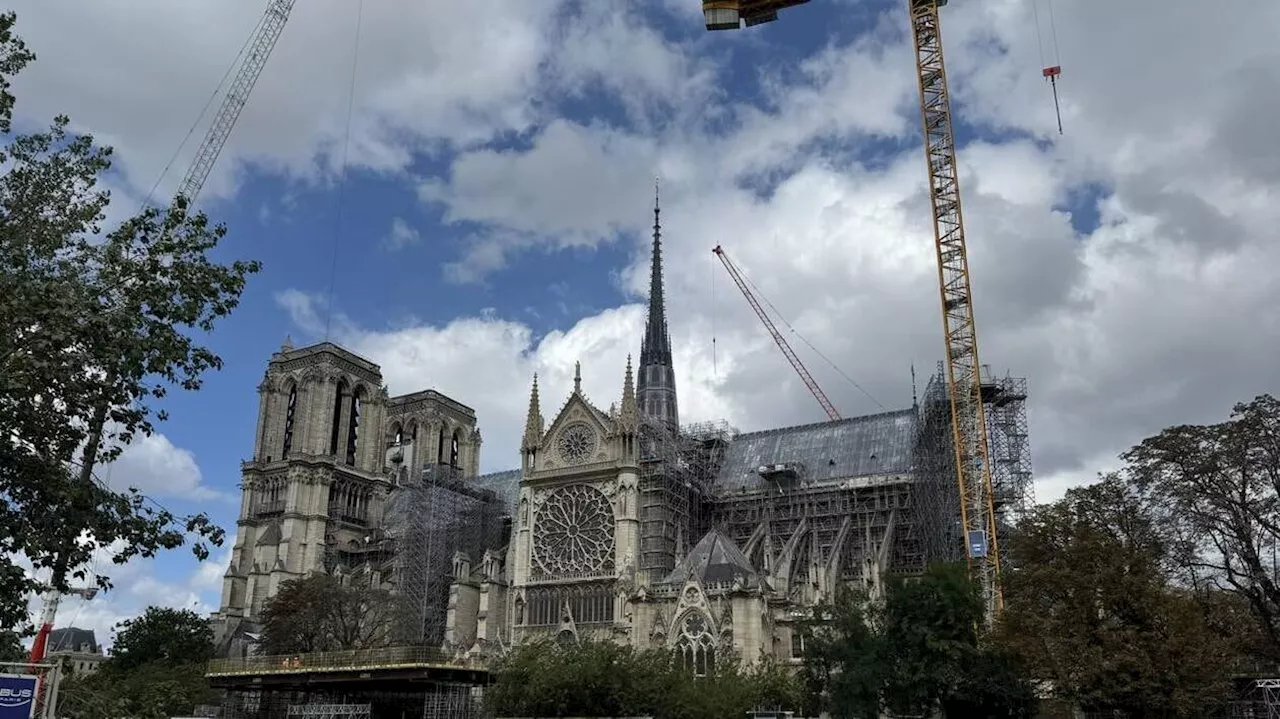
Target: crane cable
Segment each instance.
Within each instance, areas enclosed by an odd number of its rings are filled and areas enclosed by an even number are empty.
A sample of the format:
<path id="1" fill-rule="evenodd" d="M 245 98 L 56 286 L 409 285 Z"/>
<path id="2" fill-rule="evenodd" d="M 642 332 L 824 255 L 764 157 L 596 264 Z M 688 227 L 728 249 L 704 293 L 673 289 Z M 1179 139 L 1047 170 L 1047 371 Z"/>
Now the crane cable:
<path id="1" fill-rule="evenodd" d="M 740 273 L 744 280 L 752 289 L 758 298 L 764 302 L 782 324 L 786 326 L 791 333 L 805 344 L 827 363 L 843 378 L 851 384 L 881 409 L 888 409 L 884 405 L 853 379 L 793 327 L 745 273 Z"/>
<path id="2" fill-rule="evenodd" d="M 332 314 L 339 246 L 342 232 L 345 205 L 344 200 L 349 157 L 349 150 L 360 46 L 360 42 L 364 0 L 358 0 L 353 53 L 348 89 L 348 99 L 338 183 L 338 192 L 332 254 L 326 303 L 324 340 L 329 341 L 332 321 Z"/>
<path id="3" fill-rule="evenodd" d="M 1056 80 L 1061 74 L 1061 67 L 1060 54 L 1056 29 L 1056 22 L 1053 9 L 1053 0 L 1044 0 L 1047 8 L 1049 31 L 1051 44 L 1052 64 L 1047 61 L 1039 10 L 1039 0 L 1032 0 L 1033 16 L 1036 27 L 1036 34 L 1042 70 L 1042 76 L 1049 81 L 1051 85 L 1059 133 L 1063 135 L 1063 130 L 1060 105 L 1056 87 Z"/>

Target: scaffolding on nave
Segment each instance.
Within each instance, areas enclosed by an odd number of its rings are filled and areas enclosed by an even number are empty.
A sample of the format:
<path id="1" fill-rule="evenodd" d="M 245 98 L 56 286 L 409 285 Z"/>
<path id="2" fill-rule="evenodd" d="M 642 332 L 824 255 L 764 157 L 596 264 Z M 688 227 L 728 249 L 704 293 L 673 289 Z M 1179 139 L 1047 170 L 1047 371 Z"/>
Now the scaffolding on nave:
<path id="1" fill-rule="evenodd" d="M 738 432 L 726 422 L 709 422 L 690 425 L 675 433 L 665 423 L 646 421 L 642 431 L 643 437 L 639 484 L 640 554 L 637 567 L 641 575 L 650 582 L 659 582 L 673 569 L 678 558 L 683 556 L 709 527 L 708 491 L 724 459 L 725 451 Z"/>
<path id="2" fill-rule="evenodd" d="M 929 529 L 924 534 L 926 554 L 930 561 L 956 561 L 964 558 L 964 539 L 958 511 L 959 503 L 951 429 L 951 416 L 943 365 L 939 363 L 936 372 L 929 380 L 918 407 L 919 419 L 915 463 L 916 482 L 913 503 L 921 525 Z M 1029 447 L 1029 431 L 1026 409 L 1027 379 L 1011 376 L 991 377 L 988 369 L 984 367 L 982 392 L 988 427 L 993 494 L 997 531 L 1005 533 L 1027 515 L 1034 505 L 1034 487 Z M 1001 543 L 1002 563 L 1007 545 Z"/>
<path id="3" fill-rule="evenodd" d="M 426 466 L 420 476 L 395 489 L 389 499 L 385 516 L 388 537 L 394 548 L 389 569 L 397 591 L 404 599 L 414 621 L 399 639 L 407 643 L 441 646 L 445 635 L 449 589 L 454 577 L 454 554 L 462 553 L 477 567 L 486 550 L 498 550 L 506 545 L 510 531 L 510 518 L 504 500 L 493 491 L 476 486 L 473 480 L 460 478 L 456 468 L 435 464 Z"/>

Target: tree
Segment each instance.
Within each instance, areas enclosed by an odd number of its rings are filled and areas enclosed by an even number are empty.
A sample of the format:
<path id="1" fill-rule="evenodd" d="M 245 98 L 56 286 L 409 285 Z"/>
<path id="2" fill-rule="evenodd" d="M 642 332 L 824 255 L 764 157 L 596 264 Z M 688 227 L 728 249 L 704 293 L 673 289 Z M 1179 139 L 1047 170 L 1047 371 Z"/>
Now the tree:
<path id="1" fill-rule="evenodd" d="M 21 638 L 17 632 L 10 631 L 0 631 L 0 662 L 11 661 L 20 661 L 27 658 L 29 654 L 21 642 Z"/>
<path id="2" fill-rule="evenodd" d="M 156 661 L 139 665 L 126 670 L 104 667 L 85 677 L 71 677 L 63 682 L 59 692 L 58 715 L 70 719 L 100 719 L 104 717 L 135 717 L 139 719 L 164 719 L 177 716 L 190 716 L 197 705 L 214 703 L 217 697 L 204 676 L 205 666 L 200 663 L 171 663 Z"/>
<path id="3" fill-rule="evenodd" d="M 257 262 L 216 263 L 208 258 L 226 232 L 180 202 L 166 209 L 149 208 L 103 235 L 101 225 L 110 196 L 95 183 L 110 167 L 111 149 L 96 146 L 90 136 L 71 133 L 69 118 L 58 116 L 46 132 L 14 136 L 8 134 L 15 99 L 8 91 L 10 78 L 35 58 L 14 31 L 16 15 L 0 14 L 0 131 L 6 143 L 0 153 L 7 169 L 0 179 L 0 328 L 0 426 L 0 494 L 7 500 L 0 504 L 0 627 L 26 622 L 26 595 L 41 588 L 12 559 L 24 554 L 38 570 L 48 570 L 53 588 L 65 591 L 73 578 L 84 579 L 94 550 L 112 547 L 116 564 L 180 546 L 193 538 L 192 551 L 203 560 L 224 535 L 202 514 L 178 518 L 133 490 L 116 491 L 95 480 L 94 466 L 115 458 L 130 440 L 153 431 L 152 419 L 163 420 L 166 413 L 153 407 L 173 386 L 198 390 L 204 372 L 222 366 L 219 357 L 194 339 L 194 333 L 206 333 L 236 307 L 248 276 L 260 270 Z M 110 578 L 100 571 L 95 578 L 102 589 L 111 588 Z"/>
<path id="4" fill-rule="evenodd" d="M 733 656 L 718 656 L 713 672 L 698 678 L 671 651 L 663 649 L 638 650 L 610 642 L 586 641 L 565 646 L 549 641 L 523 643 L 512 649 L 496 667 L 496 682 L 485 689 L 489 712 L 496 716 L 651 716 L 657 719 L 739 719 L 754 707 L 798 707 L 800 688 L 793 673 L 774 662 L 765 660 L 744 669 Z"/>
<path id="5" fill-rule="evenodd" d="M 877 619 L 875 607 L 869 605 L 863 595 L 849 590 L 839 594 L 834 602 L 816 607 L 811 618 L 801 623 L 799 629 L 804 639 L 805 653 L 802 674 L 807 695 L 806 715 L 816 715 L 823 710 L 840 717 L 875 717 L 880 715 L 887 667 L 880 661 L 885 652 L 880 633 L 871 626 Z"/>
<path id="6" fill-rule="evenodd" d="M 1147 439 L 1123 455 L 1126 477 L 1144 496 L 1159 522 L 1169 530 L 1173 563 L 1182 571 L 1182 578 L 1194 588 L 1214 588 L 1232 592 L 1247 601 L 1267 640 L 1271 660 L 1280 660 L 1280 583 L 1277 578 L 1276 558 L 1280 548 L 1280 400 L 1264 394 L 1247 403 L 1236 404 L 1229 419 L 1219 424 L 1175 426 Z"/>
<path id="7" fill-rule="evenodd" d="M 900 715 L 928 715 L 940 709 L 945 716 L 1024 717 L 1035 713 L 1034 692 L 1020 662 L 1002 649 L 983 645 L 977 628 L 982 624 L 984 608 L 976 585 L 970 579 L 964 564 L 936 564 L 917 577 L 893 577 L 887 585 L 883 603 L 878 605 L 853 592 L 843 594 L 831 605 L 819 607 L 801 629 L 806 634 L 805 678 L 811 694 L 821 698 L 812 709 L 825 709 L 835 716 L 878 717 L 885 709 Z"/>
<path id="8" fill-rule="evenodd" d="M 214 649 L 213 632 L 208 620 L 189 610 L 150 606 L 141 616 L 118 623 L 110 659 L 106 663 L 111 669 L 128 670 L 152 661 L 173 665 L 185 663 L 202 663 L 213 657 Z"/>
<path id="9" fill-rule="evenodd" d="M 396 624 L 407 617 L 402 597 L 382 589 L 345 585 L 336 576 L 316 574 L 305 578 L 285 582 L 263 608 L 262 619 L 263 628 L 260 644 L 261 654 L 275 655 L 359 649 L 388 645 Z"/>
<path id="10" fill-rule="evenodd" d="M 1016 570 L 1005 575 L 1006 608 L 997 631 L 1000 644 L 1024 660 L 1035 678 L 1048 681 L 1057 696 L 1095 710 L 1119 710 L 1133 716 L 1204 717 L 1226 697 L 1232 653 L 1230 642 L 1210 628 L 1202 605 L 1192 593 L 1171 584 L 1165 566 L 1169 543 L 1164 530 L 1146 510 L 1140 493 L 1115 474 L 1094 485 L 1069 490 L 1061 501 L 1037 508 L 1009 538 L 1008 548 Z"/>

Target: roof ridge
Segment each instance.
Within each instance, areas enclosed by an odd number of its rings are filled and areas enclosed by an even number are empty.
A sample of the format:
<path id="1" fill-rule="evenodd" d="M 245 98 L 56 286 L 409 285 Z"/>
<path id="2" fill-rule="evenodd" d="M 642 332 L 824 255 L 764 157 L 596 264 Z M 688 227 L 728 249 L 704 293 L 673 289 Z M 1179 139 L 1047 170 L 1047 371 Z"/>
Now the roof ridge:
<path id="1" fill-rule="evenodd" d="M 774 435 L 792 431 L 816 428 L 823 426 L 839 426 L 865 422 L 894 415 L 915 415 L 917 410 L 910 408 L 888 410 L 872 414 L 844 418 L 837 420 L 831 420 L 739 433 L 734 439 L 738 439 Z"/>

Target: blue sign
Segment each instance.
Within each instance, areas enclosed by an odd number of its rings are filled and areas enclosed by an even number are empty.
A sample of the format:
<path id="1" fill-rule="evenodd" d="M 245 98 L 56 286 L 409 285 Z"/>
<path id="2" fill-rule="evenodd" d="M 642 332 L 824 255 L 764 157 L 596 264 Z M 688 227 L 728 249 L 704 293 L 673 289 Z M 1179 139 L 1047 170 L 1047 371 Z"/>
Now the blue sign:
<path id="1" fill-rule="evenodd" d="M 977 558 L 987 557 L 987 539 L 986 532 L 981 530 L 976 530 L 968 532 L 968 540 L 970 557 Z"/>
<path id="2" fill-rule="evenodd" d="M 36 701 L 38 689 L 38 677 L 29 675 L 20 675 L 0 674 L 0 719 L 31 719 L 34 715 Z"/>

